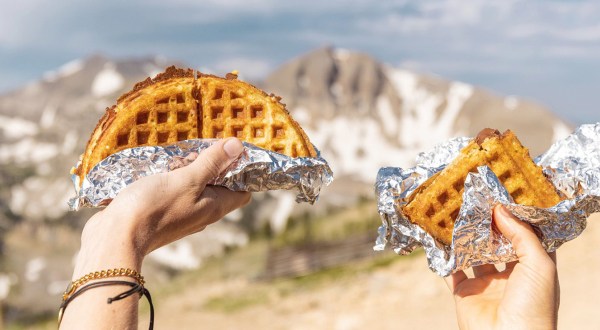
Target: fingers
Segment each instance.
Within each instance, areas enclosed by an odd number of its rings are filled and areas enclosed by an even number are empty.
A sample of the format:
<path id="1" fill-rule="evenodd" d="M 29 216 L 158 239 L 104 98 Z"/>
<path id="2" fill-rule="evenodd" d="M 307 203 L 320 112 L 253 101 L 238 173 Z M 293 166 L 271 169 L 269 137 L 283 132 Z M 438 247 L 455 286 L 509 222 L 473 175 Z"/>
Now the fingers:
<path id="1" fill-rule="evenodd" d="M 237 138 L 229 138 L 218 142 L 200 153 L 196 160 L 186 167 L 174 171 L 179 178 L 183 178 L 191 184 L 198 186 L 203 189 L 210 180 L 216 177 L 226 169 L 233 161 L 239 157 L 243 150 L 243 145 Z"/>
<path id="2" fill-rule="evenodd" d="M 519 262 L 528 264 L 535 267 L 539 262 L 541 260 L 548 260 L 548 255 L 530 226 L 526 223 L 517 219 L 512 213 L 502 205 L 498 205 L 494 210 L 493 214 L 494 222 L 501 233 L 511 242 L 519 260 Z"/>
<path id="3" fill-rule="evenodd" d="M 235 192 L 228 189 L 224 187 L 214 186 L 209 186 L 214 192 L 215 204 L 220 205 L 220 211 L 221 215 L 219 218 L 234 210 L 244 206 L 250 202 L 251 198 L 251 193 L 247 192 Z"/>

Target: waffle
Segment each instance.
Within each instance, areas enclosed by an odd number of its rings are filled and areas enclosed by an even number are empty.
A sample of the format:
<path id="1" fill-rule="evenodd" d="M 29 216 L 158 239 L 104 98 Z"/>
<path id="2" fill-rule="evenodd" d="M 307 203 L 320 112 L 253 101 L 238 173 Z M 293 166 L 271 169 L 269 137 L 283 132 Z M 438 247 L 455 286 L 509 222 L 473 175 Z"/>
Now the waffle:
<path id="1" fill-rule="evenodd" d="M 127 148 L 151 145 L 165 145 L 188 139 L 203 138 L 220 138 L 235 137 L 263 148 L 294 157 L 316 157 L 316 152 L 302 128 L 294 121 L 277 96 L 269 95 L 249 84 L 238 80 L 236 74 L 230 73 L 224 78 L 203 74 L 190 69 L 179 69 L 171 67 L 153 79 L 148 78 L 134 86 L 133 90 L 120 97 L 115 105 L 109 108 L 96 126 L 78 166 L 73 173 L 78 175 L 81 183 L 86 174 L 99 162 L 111 154 Z"/>
<path id="2" fill-rule="evenodd" d="M 541 168 L 533 163 L 526 148 L 522 146 L 514 134 L 509 130 L 502 134 L 496 130 L 484 129 L 476 138 L 460 151 L 458 157 L 443 170 L 424 183 L 411 196 L 402 211 L 410 221 L 417 224 L 439 241 L 447 245 L 451 245 L 453 227 L 461 206 L 465 180 L 468 172 L 477 172 L 477 166 L 487 165 L 497 176 L 517 204 L 541 207 L 545 208 L 557 204 L 561 199 L 555 188 L 544 175 Z"/>

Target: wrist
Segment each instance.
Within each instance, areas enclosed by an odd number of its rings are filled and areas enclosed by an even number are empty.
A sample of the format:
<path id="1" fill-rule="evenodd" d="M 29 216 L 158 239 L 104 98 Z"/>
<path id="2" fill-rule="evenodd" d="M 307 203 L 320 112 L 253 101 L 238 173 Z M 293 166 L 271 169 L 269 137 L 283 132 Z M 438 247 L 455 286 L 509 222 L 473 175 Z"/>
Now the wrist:
<path id="1" fill-rule="evenodd" d="M 135 242 L 134 230 L 127 227 L 127 222 L 119 221 L 115 217 L 111 217 L 102 210 L 89 219 L 84 228 L 81 241 L 81 248 L 76 258 L 75 269 L 73 275 L 74 280 L 83 276 L 91 272 L 117 268 L 129 268 L 141 272 L 141 267 L 144 255 L 140 252 L 138 247 Z"/>

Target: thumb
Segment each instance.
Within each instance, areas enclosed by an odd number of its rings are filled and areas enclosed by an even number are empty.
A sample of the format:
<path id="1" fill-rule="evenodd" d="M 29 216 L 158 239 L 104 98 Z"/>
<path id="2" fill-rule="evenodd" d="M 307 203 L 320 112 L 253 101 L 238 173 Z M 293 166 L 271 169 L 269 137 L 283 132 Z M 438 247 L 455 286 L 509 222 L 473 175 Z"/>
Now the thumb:
<path id="1" fill-rule="evenodd" d="M 220 141 L 211 146 L 200 153 L 194 162 L 187 166 L 173 172 L 183 176 L 192 184 L 204 188 L 209 181 L 216 177 L 221 173 L 236 159 L 240 156 L 244 148 L 241 142 L 236 138 L 229 138 Z"/>
<path id="2" fill-rule="evenodd" d="M 493 216 L 494 223 L 499 230 L 511 243 L 520 262 L 535 266 L 539 261 L 549 258 L 547 253 L 541 244 L 530 225 L 518 219 L 503 205 L 499 205 L 494 209 Z"/>

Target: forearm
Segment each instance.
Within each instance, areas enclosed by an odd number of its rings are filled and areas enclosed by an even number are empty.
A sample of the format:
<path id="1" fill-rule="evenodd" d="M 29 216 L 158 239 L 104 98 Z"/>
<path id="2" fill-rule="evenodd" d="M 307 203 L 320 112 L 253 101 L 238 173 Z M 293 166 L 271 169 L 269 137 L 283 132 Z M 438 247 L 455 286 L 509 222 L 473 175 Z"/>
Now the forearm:
<path id="1" fill-rule="evenodd" d="M 72 280 L 76 280 L 92 272 L 118 268 L 129 268 L 140 273 L 143 256 L 139 255 L 133 243 L 132 233 L 122 224 L 116 223 L 116 219 L 100 212 L 90 219 L 84 230 L 81 249 L 77 257 Z M 60 329 L 137 329 L 138 315 L 137 317 L 139 294 L 134 294 L 124 299 L 107 304 L 107 299 L 129 290 L 132 287 L 121 285 L 112 285 L 90 289 L 84 292 L 72 301 L 65 310 Z M 136 282 L 132 277 L 111 277 L 100 280 L 123 280 L 131 282 Z M 87 284 L 101 281 L 96 280 L 85 283 Z"/>

